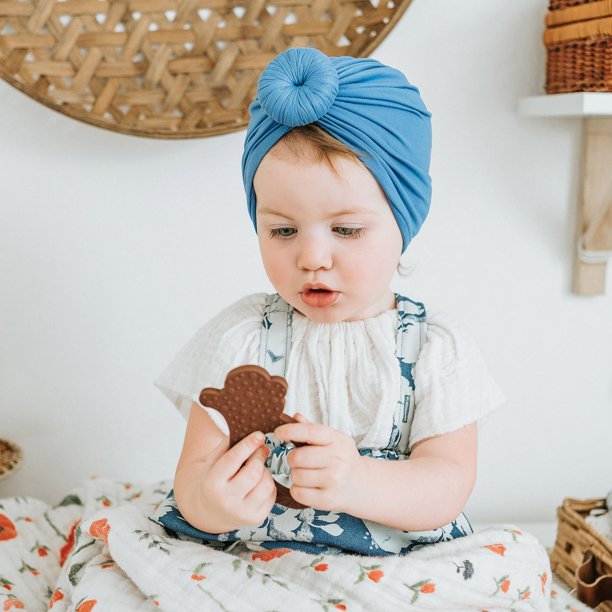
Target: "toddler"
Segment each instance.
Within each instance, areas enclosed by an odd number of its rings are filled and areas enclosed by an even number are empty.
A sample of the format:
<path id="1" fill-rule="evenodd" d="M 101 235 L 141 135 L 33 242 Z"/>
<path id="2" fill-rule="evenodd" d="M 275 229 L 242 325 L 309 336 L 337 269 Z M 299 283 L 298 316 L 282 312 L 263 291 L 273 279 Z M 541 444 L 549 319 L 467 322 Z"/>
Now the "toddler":
<path id="1" fill-rule="evenodd" d="M 389 287 L 400 257 L 422 225 L 429 209 L 431 190 L 429 171 L 431 140 L 430 116 L 417 91 L 402 73 L 371 58 L 329 57 L 312 48 L 293 48 L 277 56 L 261 74 L 245 140 L 242 167 L 249 213 L 256 230 L 263 264 L 276 293 L 249 295 L 229 306 L 202 327 L 155 382 L 189 420 L 172 492 L 152 517 L 173 535 L 221 548 L 254 542 L 266 548 L 287 547 L 315 553 L 403 554 L 422 546 L 467 535 L 473 531 L 462 511 L 476 480 L 477 422 L 505 400 L 490 376 L 470 336 L 445 313 L 428 313 L 422 302 L 393 292 Z M 286 412 L 299 420 L 270 432 L 254 432 L 229 449 L 226 424 L 220 414 L 198 403 L 202 387 L 222 387 L 228 370 L 252 362 L 288 379 Z M 305 507 L 292 509 L 277 503 L 275 481 L 290 488 L 291 497 Z"/>

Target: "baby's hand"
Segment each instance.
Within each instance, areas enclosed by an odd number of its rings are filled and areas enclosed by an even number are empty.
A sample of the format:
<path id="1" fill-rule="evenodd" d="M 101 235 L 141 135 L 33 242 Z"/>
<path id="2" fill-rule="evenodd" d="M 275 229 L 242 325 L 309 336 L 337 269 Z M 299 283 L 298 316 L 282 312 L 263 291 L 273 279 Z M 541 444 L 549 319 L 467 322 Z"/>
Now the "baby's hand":
<path id="1" fill-rule="evenodd" d="M 299 413 L 295 415 L 299 423 L 284 424 L 275 429 L 274 434 L 277 439 L 294 442 L 303 442 L 307 445 L 291 450 L 286 458 L 291 470 L 291 478 L 293 485 L 290 490 L 292 497 L 303 505 L 322 510 L 341 511 L 349 505 L 351 497 L 358 490 L 359 465 L 361 457 L 352 438 L 344 433 L 322 424 L 310 423 Z"/>
<path id="2" fill-rule="evenodd" d="M 264 464 L 269 452 L 261 432 L 256 432 L 247 436 L 228 450 L 229 439 L 225 438 L 211 453 L 207 458 L 208 468 L 204 472 L 202 485 L 204 493 L 207 518 L 216 533 L 233 530 L 246 525 L 258 526 L 265 520 L 276 500 L 276 489 L 274 481 Z"/>

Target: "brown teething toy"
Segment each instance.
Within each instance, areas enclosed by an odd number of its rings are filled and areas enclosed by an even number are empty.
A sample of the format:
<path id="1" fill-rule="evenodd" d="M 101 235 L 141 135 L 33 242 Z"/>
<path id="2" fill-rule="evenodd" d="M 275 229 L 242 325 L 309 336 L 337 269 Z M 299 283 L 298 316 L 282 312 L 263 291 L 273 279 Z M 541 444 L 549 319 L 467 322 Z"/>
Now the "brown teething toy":
<path id="1" fill-rule="evenodd" d="M 283 412 L 286 393 L 288 386 L 287 381 L 282 376 L 272 376 L 263 368 L 257 365 L 244 365 L 233 369 L 227 374 L 223 389 L 207 387 L 201 391 L 199 398 L 201 404 L 218 410 L 224 417 L 228 424 L 230 435 L 230 447 L 254 431 L 271 432 L 279 425 L 298 421 Z M 277 492 L 277 503 L 293 508 L 305 508 L 292 498 L 288 489 L 275 481 Z"/>

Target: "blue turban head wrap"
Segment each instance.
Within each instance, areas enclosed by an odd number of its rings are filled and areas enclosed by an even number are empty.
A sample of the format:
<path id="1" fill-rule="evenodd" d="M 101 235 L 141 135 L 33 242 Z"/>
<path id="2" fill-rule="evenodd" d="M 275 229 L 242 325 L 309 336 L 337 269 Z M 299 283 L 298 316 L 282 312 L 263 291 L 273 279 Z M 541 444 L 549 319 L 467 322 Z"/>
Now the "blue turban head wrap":
<path id="1" fill-rule="evenodd" d="M 416 87 L 410 84 L 401 72 L 370 58 L 330 57 L 313 48 L 291 48 L 274 58 L 259 77 L 257 97 L 250 106 L 250 120 L 247 131 L 242 160 L 243 182 L 247 197 L 249 214 L 257 232 L 256 197 L 253 186 L 254 175 L 263 157 L 282 137 L 295 127 L 314 123 L 356 152 L 382 188 L 391 207 L 403 238 L 402 253 L 419 230 L 428 213 L 431 196 L 431 180 L 429 174 L 431 146 L 431 116 L 424 104 Z"/>

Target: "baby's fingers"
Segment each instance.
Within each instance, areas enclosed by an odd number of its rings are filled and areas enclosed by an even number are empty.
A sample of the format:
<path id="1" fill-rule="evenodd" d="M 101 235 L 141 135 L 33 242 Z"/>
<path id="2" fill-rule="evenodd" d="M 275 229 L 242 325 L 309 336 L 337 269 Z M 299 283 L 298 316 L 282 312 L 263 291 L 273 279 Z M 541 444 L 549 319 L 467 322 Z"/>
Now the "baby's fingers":
<path id="1" fill-rule="evenodd" d="M 276 487 L 275 482 L 268 471 L 264 470 L 260 479 L 256 486 L 244 499 L 245 509 L 249 509 L 251 515 L 249 519 L 252 524 L 260 525 L 268 515 L 276 500 Z"/>
<path id="2" fill-rule="evenodd" d="M 264 444 L 264 435 L 260 432 L 255 432 L 247 436 L 237 443 L 218 459 L 213 469 L 215 470 L 217 476 L 223 480 L 228 481 L 238 473 L 241 467 L 253 453 L 256 449 Z"/>
<path id="3" fill-rule="evenodd" d="M 264 463 L 269 451 L 265 445 L 256 450 L 249 458 L 234 477 L 230 481 L 230 486 L 234 494 L 241 498 L 243 498 L 256 487 L 261 478 L 263 473 L 266 469 Z"/>

